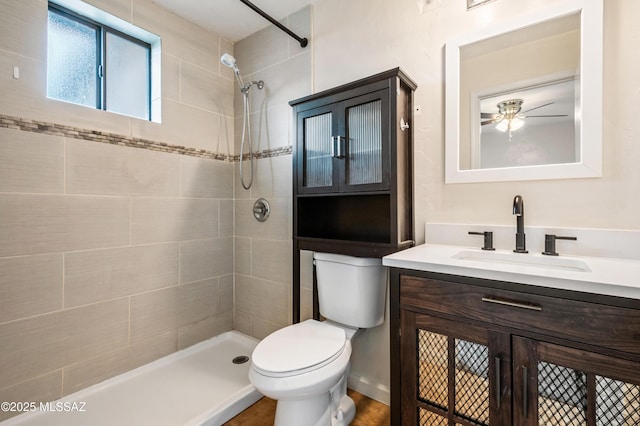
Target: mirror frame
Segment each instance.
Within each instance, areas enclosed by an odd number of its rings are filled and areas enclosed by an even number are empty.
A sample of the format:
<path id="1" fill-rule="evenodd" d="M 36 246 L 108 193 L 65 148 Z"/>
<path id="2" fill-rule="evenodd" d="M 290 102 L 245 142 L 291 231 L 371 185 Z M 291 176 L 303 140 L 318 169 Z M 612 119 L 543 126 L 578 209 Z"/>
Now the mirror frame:
<path id="1" fill-rule="evenodd" d="M 492 23 L 488 27 L 468 33 L 453 39 L 445 45 L 446 80 L 445 97 L 445 183 L 491 182 L 596 177 L 602 176 L 602 126 L 603 48 L 603 0 L 567 0 L 558 5 L 504 21 Z M 580 97 L 581 101 L 580 140 L 581 159 L 577 163 L 461 170 L 459 164 L 460 114 L 460 61 L 461 47 L 543 22 L 580 12 Z"/>

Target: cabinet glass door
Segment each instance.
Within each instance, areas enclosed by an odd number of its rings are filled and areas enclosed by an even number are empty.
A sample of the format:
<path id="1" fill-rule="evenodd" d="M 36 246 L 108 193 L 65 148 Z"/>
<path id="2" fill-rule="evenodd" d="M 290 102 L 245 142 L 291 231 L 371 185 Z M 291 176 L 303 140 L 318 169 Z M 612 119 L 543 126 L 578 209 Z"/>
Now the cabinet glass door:
<path id="1" fill-rule="evenodd" d="M 382 165 L 381 100 L 375 101 L 349 108 L 347 114 L 347 118 L 349 125 L 349 159 L 346 177 L 346 185 L 354 185 L 378 183 L 382 183 Z"/>
<path id="2" fill-rule="evenodd" d="M 297 155 L 298 173 L 298 190 L 303 193 L 315 193 L 377 191 L 388 190 L 390 186 L 389 177 L 390 173 L 389 98 L 387 90 L 379 90 L 344 101 L 299 112 L 297 116 L 297 139 L 302 142 Z"/>
<path id="3" fill-rule="evenodd" d="M 326 143 L 331 137 L 331 133 L 332 113 L 326 113 L 319 115 L 310 117 L 305 119 L 305 148 L 304 178 L 306 187 L 321 187 L 332 186 L 332 158 L 331 145 Z"/>
<path id="4" fill-rule="evenodd" d="M 345 107 L 345 113 L 346 154 L 344 165 L 344 190 L 370 190 L 385 189 L 389 188 L 388 177 L 389 158 L 388 137 L 388 116 L 383 113 L 388 110 L 388 101 L 387 91 L 379 91 L 347 101 Z"/>
<path id="5" fill-rule="evenodd" d="M 298 138 L 303 141 L 302 148 L 297 154 L 298 165 L 301 169 L 301 173 L 298 173 L 299 187 L 302 192 L 324 192 L 337 186 L 335 163 L 335 150 L 333 139 L 337 125 L 333 108 L 329 106 L 303 112 L 298 115 Z"/>

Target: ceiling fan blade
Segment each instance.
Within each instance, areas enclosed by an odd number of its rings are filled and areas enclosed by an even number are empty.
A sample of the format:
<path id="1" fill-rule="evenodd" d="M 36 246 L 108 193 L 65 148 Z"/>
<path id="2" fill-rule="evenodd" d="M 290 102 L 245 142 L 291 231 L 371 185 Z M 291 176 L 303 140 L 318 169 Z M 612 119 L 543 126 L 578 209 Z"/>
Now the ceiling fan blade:
<path id="1" fill-rule="evenodd" d="M 491 124 L 497 123 L 503 120 L 504 119 L 504 115 L 500 114 L 492 114 L 491 113 L 492 117 L 486 117 L 490 119 L 483 122 L 481 118 L 481 126 Z"/>
<path id="2" fill-rule="evenodd" d="M 482 113 L 481 111 L 481 119 L 493 119 L 499 116 L 501 114 L 493 113 Z"/>
<path id="3" fill-rule="evenodd" d="M 481 126 L 487 125 L 489 124 L 493 124 L 498 122 L 502 120 L 502 118 L 500 118 L 496 117 L 496 118 L 487 121 L 481 122 Z"/>
<path id="4" fill-rule="evenodd" d="M 529 109 L 521 112 L 522 113 L 524 113 L 538 109 L 546 106 L 554 104 L 556 102 L 551 102 L 535 107 Z"/>

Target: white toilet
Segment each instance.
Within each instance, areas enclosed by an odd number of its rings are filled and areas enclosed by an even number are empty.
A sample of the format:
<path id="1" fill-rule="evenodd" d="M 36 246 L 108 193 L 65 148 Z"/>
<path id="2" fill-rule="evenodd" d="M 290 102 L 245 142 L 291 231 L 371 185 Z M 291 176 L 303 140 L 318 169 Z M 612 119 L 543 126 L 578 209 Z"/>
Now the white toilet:
<path id="1" fill-rule="evenodd" d="M 328 320 L 322 322 L 309 320 L 283 328 L 269 335 L 258 344 L 253 353 L 249 379 L 259 392 L 277 401 L 275 426 L 329 426 L 348 425 L 355 417 L 355 404 L 346 394 L 347 381 L 350 367 L 351 342 L 361 328 L 370 328 L 383 324 L 387 279 L 386 268 L 382 266 L 381 260 L 323 253 L 314 253 L 318 286 L 318 298 L 321 315 Z"/>

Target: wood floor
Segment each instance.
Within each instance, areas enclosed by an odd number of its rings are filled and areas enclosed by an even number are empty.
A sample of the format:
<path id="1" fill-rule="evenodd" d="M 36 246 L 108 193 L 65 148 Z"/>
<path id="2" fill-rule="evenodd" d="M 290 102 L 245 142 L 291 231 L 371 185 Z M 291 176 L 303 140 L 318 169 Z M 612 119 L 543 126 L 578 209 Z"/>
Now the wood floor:
<path id="1" fill-rule="evenodd" d="M 390 411 L 388 406 L 352 390 L 348 390 L 348 394 L 354 401 L 356 405 L 356 416 L 351 426 L 390 426 Z M 239 414 L 228 422 L 223 426 L 273 426 L 275 415 L 276 401 L 263 396 L 263 398 L 247 409 Z"/>

